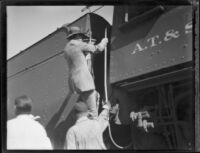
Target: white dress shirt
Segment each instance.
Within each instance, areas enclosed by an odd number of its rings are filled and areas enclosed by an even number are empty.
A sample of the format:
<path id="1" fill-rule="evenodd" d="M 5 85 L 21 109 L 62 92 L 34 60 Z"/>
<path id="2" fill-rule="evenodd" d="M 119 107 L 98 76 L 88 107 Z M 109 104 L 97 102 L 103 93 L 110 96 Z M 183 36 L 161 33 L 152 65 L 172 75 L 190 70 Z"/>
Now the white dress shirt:
<path id="1" fill-rule="evenodd" d="M 109 120 L 108 113 L 109 113 L 107 109 L 104 109 L 101 113 L 97 119 L 89 119 L 88 117 L 84 116 L 80 118 L 76 121 L 75 125 L 70 128 L 67 133 L 65 142 L 64 149 L 80 149 L 84 150 L 85 149 L 90 150 L 88 149 L 100 150 L 104 150 L 106 149 L 105 145 L 103 141 L 103 133 L 106 128 L 108 125 L 108 118 Z"/>
<path id="2" fill-rule="evenodd" d="M 35 119 L 33 115 L 23 114 L 24 115 L 19 115 L 15 118 L 8 121 L 7 124 L 7 149 L 12 149 L 16 150 L 18 149 L 22 150 L 24 149 L 28 150 L 31 149 L 36 150 L 40 149 L 39 150 L 45 149 L 46 150 L 52 149 L 52 147 L 51 143 L 43 126 L 37 121 L 35 121 Z"/>

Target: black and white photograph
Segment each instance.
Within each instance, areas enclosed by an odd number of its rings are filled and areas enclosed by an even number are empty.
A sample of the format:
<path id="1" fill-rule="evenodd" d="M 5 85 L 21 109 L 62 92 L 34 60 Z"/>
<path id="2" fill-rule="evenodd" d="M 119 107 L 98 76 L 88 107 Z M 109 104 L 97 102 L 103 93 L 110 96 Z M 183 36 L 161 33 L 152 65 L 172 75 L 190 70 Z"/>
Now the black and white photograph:
<path id="1" fill-rule="evenodd" d="M 166 151 L 179 151 L 200 152 L 200 123 L 199 68 L 199 0 L 139 0 L 113 1 L 93 3 L 86 3 L 82 1 L 75 3 L 68 3 L 57 1 L 42 2 L 4 1 L 0 2 L 1 10 L 1 44 L 2 54 L 5 59 L 1 71 L 1 80 L 5 80 L 2 85 L 1 100 L 1 114 L 3 118 L 1 128 L 3 143 L 3 151 L 48 151 L 93 150 Z"/>

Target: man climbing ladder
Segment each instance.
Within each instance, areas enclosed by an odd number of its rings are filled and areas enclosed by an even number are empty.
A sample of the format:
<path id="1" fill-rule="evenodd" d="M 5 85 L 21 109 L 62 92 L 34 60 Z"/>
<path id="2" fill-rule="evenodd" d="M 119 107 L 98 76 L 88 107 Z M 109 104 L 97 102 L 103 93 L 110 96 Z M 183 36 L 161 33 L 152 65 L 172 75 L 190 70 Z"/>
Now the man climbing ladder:
<path id="1" fill-rule="evenodd" d="M 96 100 L 97 94 L 95 87 L 94 80 L 90 72 L 87 64 L 87 60 L 85 55 L 89 52 L 91 53 L 95 53 L 98 51 L 103 51 L 106 46 L 108 42 L 108 38 L 103 38 L 99 44 L 95 45 L 91 43 L 84 42 L 84 40 L 88 40 L 89 36 L 82 32 L 81 31 L 79 27 L 69 27 L 68 29 L 69 33 L 67 37 L 68 41 L 64 49 L 64 55 L 69 66 L 69 85 L 72 91 L 77 93 L 80 94 L 80 99 L 87 104 L 91 117 L 94 118 L 98 116 Z"/>

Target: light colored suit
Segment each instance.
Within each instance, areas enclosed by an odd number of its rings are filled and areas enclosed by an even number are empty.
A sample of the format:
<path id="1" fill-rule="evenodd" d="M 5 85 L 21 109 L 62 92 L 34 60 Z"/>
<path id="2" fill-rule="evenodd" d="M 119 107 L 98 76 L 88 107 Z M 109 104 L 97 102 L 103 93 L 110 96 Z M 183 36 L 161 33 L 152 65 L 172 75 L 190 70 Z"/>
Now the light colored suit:
<path id="1" fill-rule="evenodd" d="M 70 88 L 78 93 L 85 92 L 83 91 L 95 90 L 95 86 L 93 78 L 88 68 L 87 61 L 85 55 L 88 52 L 92 52 L 93 54 L 96 50 L 97 52 L 97 47 L 94 45 L 86 43 L 81 41 L 76 40 L 72 40 L 68 42 L 64 49 L 64 55 L 66 59 L 69 66 L 69 74 L 70 72 L 69 82 Z"/>
<path id="2" fill-rule="evenodd" d="M 80 95 L 82 99 L 88 106 L 89 111 L 91 115 L 95 118 L 98 114 L 96 100 L 96 96 L 94 80 L 92 75 L 90 71 L 90 66 L 91 66 L 87 61 L 86 56 L 89 52 L 89 54 L 94 53 L 98 51 L 103 51 L 108 41 L 105 37 L 98 45 L 94 45 L 90 43 L 83 42 L 81 39 L 77 40 L 73 39 L 69 41 L 66 45 L 64 49 L 64 55 L 69 67 L 69 80 L 68 80 L 71 91 L 78 93 Z"/>

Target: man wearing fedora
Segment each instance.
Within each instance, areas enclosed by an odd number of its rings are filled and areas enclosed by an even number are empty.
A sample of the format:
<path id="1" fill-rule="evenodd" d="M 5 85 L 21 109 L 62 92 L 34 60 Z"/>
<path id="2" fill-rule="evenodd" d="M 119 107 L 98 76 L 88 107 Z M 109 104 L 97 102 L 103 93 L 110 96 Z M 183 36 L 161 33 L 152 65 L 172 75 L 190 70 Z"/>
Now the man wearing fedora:
<path id="1" fill-rule="evenodd" d="M 69 68 L 69 85 L 71 90 L 76 93 L 80 94 L 80 98 L 87 104 L 89 111 L 90 114 L 92 118 L 96 118 L 98 115 L 96 100 L 97 94 L 95 87 L 94 80 L 90 71 L 90 69 L 88 66 L 86 55 L 89 53 L 94 53 L 98 51 L 103 51 L 106 46 L 108 42 L 108 38 L 103 38 L 99 44 L 95 45 L 92 43 L 88 43 L 89 37 L 88 35 L 82 32 L 81 31 L 79 27 L 68 27 L 68 33 L 69 31 L 67 38 L 68 41 L 64 49 L 64 56 L 68 64 Z"/>

